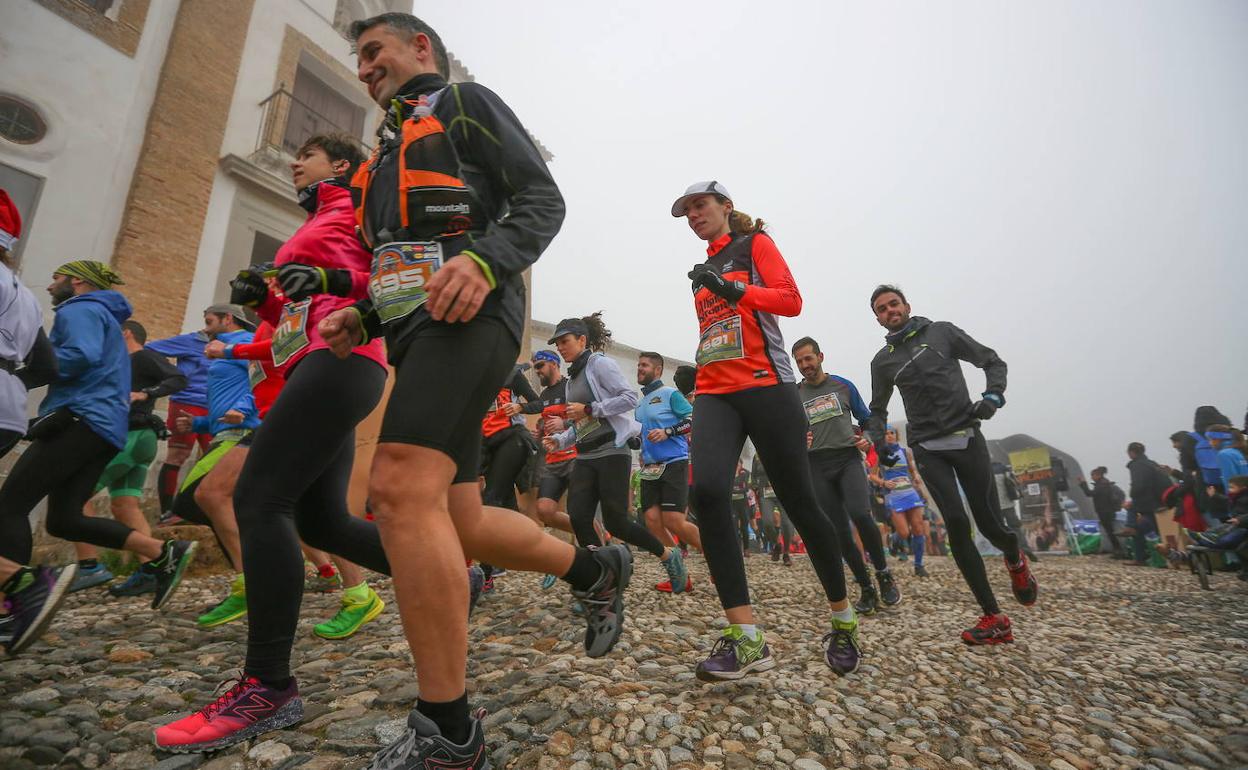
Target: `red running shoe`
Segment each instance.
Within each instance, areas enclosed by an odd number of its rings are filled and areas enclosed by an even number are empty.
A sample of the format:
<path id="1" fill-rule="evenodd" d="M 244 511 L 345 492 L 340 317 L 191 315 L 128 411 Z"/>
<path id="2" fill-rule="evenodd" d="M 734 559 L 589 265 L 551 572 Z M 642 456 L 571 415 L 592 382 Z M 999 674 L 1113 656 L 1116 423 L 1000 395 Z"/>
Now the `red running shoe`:
<path id="1" fill-rule="evenodd" d="M 668 593 L 672 593 L 671 580 L 667 580 L 656 584 L 654 587 L 656 591 Z M 687 577 L 685 589 L 685 592 L 690 592 L 694 590 L 692 579 L 691 577 Z"/>
<path id="2" fill-rule="evenodd" d="M 1020 553 L 1020 562 L 1016 565 L 1012 565 L 1006 556 L 1005 561 L 1010 576 L 1012 591 L 1017 601 L 1024 606 L 1031 606 L 1036 603 L 1038 595 L 1038 583 L 1030 570 L 1027 557 Z"/>
<path id="3" fill-rule="evenodd" d="M 1003 614 L 999 615 L 986 615 L 980 618 L 979 622 L 974 627 L 964 630 L 961 635 L 965 644 L 974 646 L 1010 643 L 1014 641 L 1011 624 L 1009 618 Z"/>
<path id="4" fill-rule="evenodd" d="M 194 753 L 215 751 L 249 739 L 260 734 L 283 728 L 301 721 L 303 717 L 303 705 L 293 678 L 285 690 L 279 690 L 266 686 L 254 677 L 245 677 L 239 680 L 223 695 L 200 711 L 182 719 L 157 728 L 154 732 L 155 745 L 160 750 L 176 753 Z"/>

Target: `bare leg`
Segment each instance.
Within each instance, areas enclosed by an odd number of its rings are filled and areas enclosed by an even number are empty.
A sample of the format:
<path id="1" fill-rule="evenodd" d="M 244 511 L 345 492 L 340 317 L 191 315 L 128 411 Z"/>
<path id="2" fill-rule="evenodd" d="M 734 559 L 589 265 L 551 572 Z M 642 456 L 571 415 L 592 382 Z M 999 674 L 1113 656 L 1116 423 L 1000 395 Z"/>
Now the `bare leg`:
<path id="1" fill-rule="evenodd" d="M 248 448 L 235 446 L 219 460 L 214 468 L 203 478 L 195 492 L 195 501 L 211 520 L 213 529 L 223 546 L 236 571 L 241 572 L 242 566 L 241 542 L 233 504 L 234 488 L 248 452 Z"/>
<path id="2" fill-rule="evenodd" d="M 659 540 L 661 544 L 668 548 L 675 548 L 675 542 L 670 531 L 665 527 L 661 510 L 659 506 L 654 506 L 645 511 L 644 515 L 647 529 Z"/>
<path id="3" fill-rule="evenodd" d="M 539 519 L 542 525 L 573 534 L 570 518 L 566 512 L 559 510 L 558 501 L 547 498 L 540 498 L 537 502 L 537 510 Z"/>
<path id="4" fill-rule="evenodd" d="M 697 526 L 688 521 L 687 515 L 681 511 L 662 511 L 661 515 L 663 528 L 677 535 L 681 540 L 699 551 L 703 551 L 699 530 Z"/>

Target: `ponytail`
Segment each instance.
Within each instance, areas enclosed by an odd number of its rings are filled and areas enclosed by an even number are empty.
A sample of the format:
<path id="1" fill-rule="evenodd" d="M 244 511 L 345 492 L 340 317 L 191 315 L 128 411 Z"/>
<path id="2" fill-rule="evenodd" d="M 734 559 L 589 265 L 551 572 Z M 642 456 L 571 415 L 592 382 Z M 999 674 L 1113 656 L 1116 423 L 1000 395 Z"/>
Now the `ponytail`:
<path id="1" fill-rule="evenodd" d="M 602 311 L 598 311 L 581 319 L 586 325 L 588 330 L 587 337 L 587 345 L 590 350 L 597 352 L 602 352 L 611 340 L 612 334 L 601 319 Z"/>
<path id="2" fill-rule="evenodd" d="M 735 233 L 746 234 L 753 234 L 765 231 L 766 223 L 760 219 L 756 220 L 747 214 L 739 210 L 733 209 L 728 218 L 730 230 Z"/>

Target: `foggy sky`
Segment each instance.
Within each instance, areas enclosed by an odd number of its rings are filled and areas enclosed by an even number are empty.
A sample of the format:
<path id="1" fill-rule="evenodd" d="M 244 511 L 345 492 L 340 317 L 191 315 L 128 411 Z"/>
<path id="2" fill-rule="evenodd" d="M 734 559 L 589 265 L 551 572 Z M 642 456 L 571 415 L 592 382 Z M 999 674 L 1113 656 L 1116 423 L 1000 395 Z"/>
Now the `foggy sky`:
<path id="1" fill-rule="evenodd" d="M 705 257 L 704 244 L 668 212 L 673 199 L 695 180 L 717 179 L 728 187 L 738 208 L 767 221 L 805 296 L 802 315 L 781 322 L 788 343 L 807 333 L 822 342 L 829 370 L 851 378 L 870 399 L 869 361 L 883 342 L 867 298 L 878 282 L 900 283 L 917 314 L 954 322 L 999 353 L 1009 366 L 1008 406 L 985 428 L 988 438 L 1030 432 L 1125 483 L 1125 444 L 1139 439 L 1157 461 L 1177 464 L 1167 435 L 1190 427 L 1195 406 L 1213 403 L 1242 425 L 1248 393 L 1243 301 L 1248 267 L 1248 4 L 1240 2 L 958 3 L 721 2 L 711 3 L 458 2 L 417 0 L 415 12 L 433 25 L 481 83 L 498 92 L 556 157 L 551 167 L 569 206 L 563 230 L 535 268 L 533 317 L 551 321 L 600 309 L 619 341 L 692 359 L 698 332 L 685 272 Z M 981 372 L 967 371 L 973 395 L 984 386 Z"/>

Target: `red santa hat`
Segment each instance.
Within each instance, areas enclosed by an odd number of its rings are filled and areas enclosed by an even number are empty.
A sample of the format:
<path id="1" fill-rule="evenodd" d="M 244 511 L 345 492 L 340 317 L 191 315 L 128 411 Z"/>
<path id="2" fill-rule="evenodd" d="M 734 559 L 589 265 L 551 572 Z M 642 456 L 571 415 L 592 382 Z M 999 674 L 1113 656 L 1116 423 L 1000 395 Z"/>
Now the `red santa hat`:
<path id="1" fill-rule="evenodd" d="M 11 249 L 21 235 L 21 217 L 16 207 L 5 190 L 0 189 L 0 248 L 7 250 Z"/>

